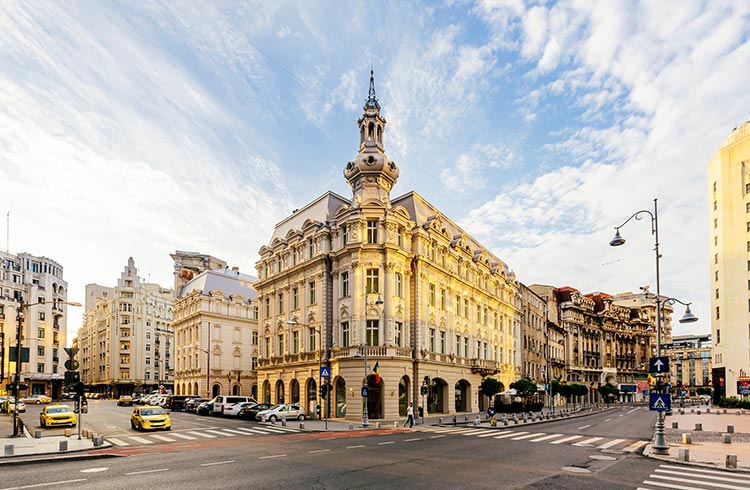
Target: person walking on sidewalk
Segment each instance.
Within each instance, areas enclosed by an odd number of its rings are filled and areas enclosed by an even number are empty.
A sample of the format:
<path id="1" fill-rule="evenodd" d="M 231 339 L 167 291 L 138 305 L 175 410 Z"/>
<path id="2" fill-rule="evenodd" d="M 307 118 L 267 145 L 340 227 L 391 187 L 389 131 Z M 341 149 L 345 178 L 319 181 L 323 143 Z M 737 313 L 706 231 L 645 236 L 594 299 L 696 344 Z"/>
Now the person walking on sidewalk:
<path id="1" fill-rule="evenodd" d="M 413 404 L 411 401 L 407 409 L 407 419 L 403 424 L 404 428 L 408 423 L 410 428 L 412 428 L 414 424 L 414 415 Z"/>

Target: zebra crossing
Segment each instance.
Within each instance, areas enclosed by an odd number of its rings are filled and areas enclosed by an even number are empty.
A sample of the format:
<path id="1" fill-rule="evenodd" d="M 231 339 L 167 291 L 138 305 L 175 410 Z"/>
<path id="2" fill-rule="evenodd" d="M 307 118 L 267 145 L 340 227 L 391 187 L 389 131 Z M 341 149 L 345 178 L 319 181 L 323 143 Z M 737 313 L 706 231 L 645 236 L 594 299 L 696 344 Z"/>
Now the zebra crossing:
<path id="1" fill-rule="evenodd" d="M 603 450 L 619 451 L 623 453 L 632 453 L 643 449 L 650 441 L 624 439 L 620 438 L 610 439 L 600 436 L 590 437 L 558 433 L 552 434 L 537 432 L 475 428 L 445 427 L 423 427 L 418 430 L 446 435 L 469 436 L 480 438 L 491 438 L 508 441 L 515 441 L 535 443 L 544 443 L 554 445 L 561 445 L 565 444 L 578 447 L 588 447 Z"/>
<path id="2" fill-rule="evenodd" d="M 750 486 L 750 482 L 746 474 L 742 474 L 726 471 L 676 465 L 662 464 L 653 471 L 642 483 L 637 490 L 659 490 L 664 488 L 693 490 L 724 489 L 747 490 Z"/>
<path id="3" fill-rule="evenodd" d="M 256 426 L 252 428 L 245 427 L 227 428 L 215 428 L 185 431 L 181 432 L 175 431 L 158 433 L 120 434 L 110 437 L 105 435 L 105 440 L 115 446 L 122 447 L 137 445 L 148 445 L 160 443 L 194 441 L 243 436 L 249 437 L 253 436 L 282 434 L 302 432 L 301 430 L 288 427 L 271 426 Z"/>

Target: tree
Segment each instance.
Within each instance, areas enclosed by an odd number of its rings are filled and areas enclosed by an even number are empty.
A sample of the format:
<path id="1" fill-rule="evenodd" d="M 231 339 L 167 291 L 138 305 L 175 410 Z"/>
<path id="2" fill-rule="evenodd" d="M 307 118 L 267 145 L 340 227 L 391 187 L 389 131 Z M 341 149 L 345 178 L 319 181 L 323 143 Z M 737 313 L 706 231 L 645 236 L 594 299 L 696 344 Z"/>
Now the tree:
<path id="1" fill-rule="evenodd" d="M 550 383 L 551 396 L 555 396 L 562 393 L 562 386 L 559 380 L 553 379 Z"/>
<path id="2" fill-rule="evenodd" d="M 524 409 L 526 409 L 530 398 L 536 394 L 538 389 L 537 384 L 530 380 L 525 378 L 522 378 L 517 381 L 511 384 L 511 388 L 515 389 L 517 396 L 522 397 L 524 401 Z"/>
<path id="3" fill-rule="evenodd" d="M 499 393 L 501 386 L 499 381 L 494 378 L 490 377 L 485 377 L 482 381 L 480 386 L 482 393 L 488 397 L 491 401 L 495 394 Z"/>
<path id="4" fill-rule="evenodd" d="M 607 383 L 603 383 L 599 388 L 599 392 L 601 393 L 603 399 L 608 403 L 619 396 L 620 392 L 617 387 Z"/>

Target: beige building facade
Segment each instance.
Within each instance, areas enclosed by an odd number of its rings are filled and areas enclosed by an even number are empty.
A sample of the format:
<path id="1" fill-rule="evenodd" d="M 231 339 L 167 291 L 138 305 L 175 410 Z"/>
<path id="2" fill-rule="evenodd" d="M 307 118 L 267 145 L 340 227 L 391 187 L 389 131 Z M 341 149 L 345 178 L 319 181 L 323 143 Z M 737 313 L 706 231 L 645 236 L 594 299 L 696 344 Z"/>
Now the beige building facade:
<path id="1" fill-rule="evenodd" d="M 392 199 L 390 194 L 399 174 L 398 166 L 385 155 L 383 142 L 386 122 L 381 113 L 371 76 L 369 94 L 359 121 L 359 152 L 343 171 L 352 191 L 352 198 L 326 193 L 277 224 L 269 243 L 261 248 L 256 287 L 259 300 L 260 354 L 258 372 L 259 402 L 300 402 L 310 414 L 320 402 L 320 366 L 330 369 L 331 392 L 326 409 L 331 417 L 362 420 L 366 406 L 369 419 L 394 419 L 404 416 L 409 402 L 425 409 L 427 414 L 449 414 L 482 410 L 489 402 L 478 390 L 483 376 L 495 376 L 506 388 L 516 379 L 520 357 L 516 334 L 520 333 L 519 284 L 507 266 L 415 191 Z M 427 395 L 421 396 L 421 386 L 425 384 Z"/>
<path id="2" fill-rule="evenodd" d="M 700 387 L 710 388 L 711 382 L 711 334 L 701 334 L 699 335 L 688 335 L 674 336 L 671 343 L 665 346 L 665 351 L 670 359 L 670 371 L 673 386 L 686 391 L 685 396 L 693 396 L 697 395 L 696 389 Z"/>
<path id="3" fill-rule="evenodd" d="M 708 188 L 711 277 L 711 331 L 713 344 L 712 349 L 712 381 L 715 397 L 726 396 L 737 396 L 737 379 L 743 373 L 750 373 L 750 120 L 732 131 L 708 164 Z"/>
<path id="4" fill-rule="evenodd" d="M 522 365 L 521 376 L 532 380 L 540 384 L 548 382 L 546 374 L 550 348 L 548 343 L 547 310 L 546 301 L 525 285 L 520 284 L 520 292 L 522 300 L 522 307 L 521 311 L 522 319 Z"/>
<path id="5" fill-rule="evenodd" d="M 78 332 L 76 343 L 79 349 L 81 380 L 89 391 L 115 397 L 136 392 L 150 392 L 157 389 L 172 389 L 174 380 L 173 290 L 156 284 L 146 282 L 140 278 L 132 257 L 130 257 L 115 287 L 111 288 L 95 284 L 86 285 L 86 309 L 84 322 Z"/>
<path id="6" fill-rule="evenodd" d="M 222 269 L 198 271 L 182 285 L 182 261 L 175 260 L 175 287 L 180 291 L 175 303 L 174 329 L 176 342 L 176 366 L 175 393 L 181 395 L 194 395 L 208 398 L 222 394 L 245 395 L 257 399 L 258 325 L 257 294 L 253 287 L 254 277 L 242 274 L 236 269 Z M 203 267 L 213 267 L 206 262 Z M 223 262 L 216 262 L 219 267 Z"/>
<path id="7" fill-rule="evenodd" d="M 66 345 L 68 308 L 67 301 L 67 283 L 63 278 L 63 267 L 55 261 L 46 257 L 22 253 L 16 254 L 0 251 L 0 390 L 6 390 L 16 372 L 16 363 L 10 361 L 11 351 L 16 349 L 18 312 L 21 301 L 29 306 L 23 310 L 22 331 L 22 348 L 29 348 L 29 362 L 22 362 L 20 373 L 21 395 L 45 394 L 54 398 L 61 398 L 65 371 L 63 364 L 67 358 L 63 350 Z"/>

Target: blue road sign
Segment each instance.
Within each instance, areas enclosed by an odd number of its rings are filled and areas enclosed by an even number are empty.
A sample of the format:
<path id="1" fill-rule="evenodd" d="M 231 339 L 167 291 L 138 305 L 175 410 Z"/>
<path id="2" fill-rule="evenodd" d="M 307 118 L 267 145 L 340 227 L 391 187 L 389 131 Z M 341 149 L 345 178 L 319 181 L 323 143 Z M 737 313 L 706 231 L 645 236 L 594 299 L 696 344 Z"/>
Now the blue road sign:
<path id="1" fill-rule="evenodd" d="M 649 363 L 649 373 L 662 373 L 669 372 L 669 359 L 665 355 L 661 357 L 651 357 Z"/>
<path id="2" fill-rule="evenodd" d="M 671 394 L 664 394 L 658 393 L 656 394 L 650 394 L 649 399 L 649 409 L 652 411 L 657 411 L 666 412 L 671 410 Z"/>
<path id="3" fill-rule="evenodd" d="M 367 386 L 363 386 L 361 389 L 361 393 L 362 397 L 367 397 L 368 395 L 368 388 Z"/>
<path id="4" fill-rule="evenodd" d="M 328 366 L 321 366 L 320 369 L 320 377 L 325 378 L 330 378 L 330 367 Z"/>

